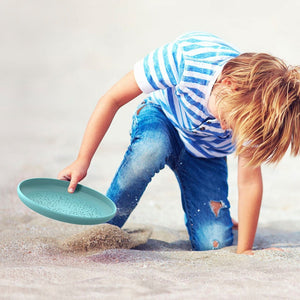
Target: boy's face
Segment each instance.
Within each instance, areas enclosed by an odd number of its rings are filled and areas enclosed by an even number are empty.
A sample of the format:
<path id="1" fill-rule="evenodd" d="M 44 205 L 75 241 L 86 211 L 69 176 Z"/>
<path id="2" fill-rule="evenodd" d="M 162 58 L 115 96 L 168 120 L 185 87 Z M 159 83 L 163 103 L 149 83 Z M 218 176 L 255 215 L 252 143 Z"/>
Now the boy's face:
<path id="1" fill-rule="evenodd" d="M 209 110 L 220 123 L 222 129 L 225 130 L 232 130 L 233 128 L 233 124 L 229 124 L 229 119 L 225 112 L 223 112 L 221 107 L 217 108 L 216 104 L 218 99 L 217 98 L 220 91 L 229 89 L 231 90 L 236 88 L 234 84 L 227 78 L 222 78 L 224 79 L 219 80 L 218 86 L 213 89 L 208 101 L 208 108 Z"/>
<path id="2" fill-rule="evenodd" d="M 228 123 L 228 118 L 226 115 L 226 113 L 222 112 L 222 109 L 220 108 L 217 109 L 216 104 L 216 94 L 214 93 L 213 92 L 210 96 L 208 103 L 208 108 L 210 112 L 220 123 L 222 129 L 225 130 L 231 130 L 233 129 L 233 125 Z"/>
<path id="3" fill-rule="evenodd" d="M 228 123 L 225 118 L 221 118 L 223 119 L 219 120 L 221 127 L 223 130 L 229 130 L 230 129 L 231 130 L 232 129 L 231 126 L 228 125 Z"/>
<path id="4" fill-rule="evenodd" d="M 220 123 L 221 127 L 224 131 L 227 130 L 233 130 L 234 127 L 232 123 L 231 125 L 228 120 L 228 117 L 226 117 L 226 114 L 224 114 L 220 113 L 220 114 L 217 118 Z"/>

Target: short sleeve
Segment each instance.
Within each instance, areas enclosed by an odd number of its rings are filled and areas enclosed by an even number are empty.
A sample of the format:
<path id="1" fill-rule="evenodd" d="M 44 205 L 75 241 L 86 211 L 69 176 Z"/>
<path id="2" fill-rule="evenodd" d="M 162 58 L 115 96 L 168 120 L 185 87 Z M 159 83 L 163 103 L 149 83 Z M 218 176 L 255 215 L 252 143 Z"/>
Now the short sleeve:
<path id="1" fill-rule="evenodd" d="M 165 45 L 153 51 L 144 58 L 136 63 L 134 66 L 134 73 L 136 81 L 139 87 L 144 93 L 148 94 L 154 91 L 161 89 L 165 89 L 169 87 L 173 87 L 177 85 L 180 81 L 181 76 L 184 68 L 184 64 L 183 55 L 181 50 L 177 42 L 173 42 Z"/>

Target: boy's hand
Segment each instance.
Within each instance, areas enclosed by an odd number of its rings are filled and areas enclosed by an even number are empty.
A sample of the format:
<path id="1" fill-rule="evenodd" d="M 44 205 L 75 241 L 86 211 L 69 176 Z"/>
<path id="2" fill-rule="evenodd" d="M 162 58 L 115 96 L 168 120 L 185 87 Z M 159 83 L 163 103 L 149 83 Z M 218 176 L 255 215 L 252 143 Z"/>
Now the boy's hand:
<path id="1" fill-rule="evenodd" d="M 238 242 L 237 253 L 242 253 L 246 252 L 252 248 L 255 236 L 259 215 L 262 198 L 263 189 L 261 169 L 260 167 L 252 167 L 248 165 L 248 158 L 239 156 L 238 165 L 238 190 L 239 194 L 238 205 L 238 216 L 239 220 L 238 229 Z"/>
<path id="2" fill-rule="evenodd" d="M 142 93 L 135 79 L 134 73 L 132 70 L 113 86 L 105 95 L 100 98 L 88 123 L 81 145 L 77 159 L 69 166 L 60 172 L 58 176 L 58 179 L 70 181 L 68 192 L 73 193 L 79 181 L 81 181 L 86 175 L 89 166 L 93 156 L 109 127 L 118 109 L 138 96 Z"/>
<path id="3" fill-rule="evenodd" d="M 86 176 L 89 165 L 89 164 L 77 160 L 72 163 L 72 164 L 61 171 L 58 175 L 58 179 L 70 181 L 69 187 L 68 188 L 68 192 L 72 194 L 75 190 L 78 183 L 79 182 Z"/>
<path id="4" fill-rule="evenodd" d="M 264 251 L 271 251 L 269 250 L 275 251 L 279 251 L 284 252 L 284 250 L 280 248 L 272 247 L 271 248 L 261 249 Z M 255 251 L 253 250 L 247 250 L 238 254 L 242 254 L 249 255 L 254 255 L 255 253 Z"/>
<path id="5" fill-rule="evenodd" d="M 254 251 L 252 250 L 246 250 L 240 253 L 237 254 L 251 255 L 254 255 Z"/>

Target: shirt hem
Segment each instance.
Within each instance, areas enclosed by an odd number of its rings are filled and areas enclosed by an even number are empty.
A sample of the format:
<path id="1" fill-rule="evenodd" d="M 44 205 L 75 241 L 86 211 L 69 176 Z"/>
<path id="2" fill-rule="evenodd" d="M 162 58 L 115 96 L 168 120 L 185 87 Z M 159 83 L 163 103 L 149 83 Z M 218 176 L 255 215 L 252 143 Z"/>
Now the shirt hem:
<path id="1" fill-rule="evenodd" d="M 138 86 L 144 92 L 142 93 L 148 94 L 154 91 L 153 87 L 150 85 L 148 81 L 144 71 L 143 60 L 139 60 L 134 66 L 134 70 L 133 68 L 134 74 L 134 76 Z"/>

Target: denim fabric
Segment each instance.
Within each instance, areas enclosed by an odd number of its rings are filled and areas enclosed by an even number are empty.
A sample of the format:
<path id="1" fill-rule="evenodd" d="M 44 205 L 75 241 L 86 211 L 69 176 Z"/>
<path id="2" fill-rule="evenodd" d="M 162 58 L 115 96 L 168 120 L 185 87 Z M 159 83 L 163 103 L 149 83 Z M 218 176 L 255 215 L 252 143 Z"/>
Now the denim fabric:
<path id="1" fill-rule="evenodd" d="M 228 194 L 226 157 L 218 158 L 197 158 L 187 152 L 176 130 L 157 104 L 149 103 L 142 103 L 133 117 L 133 122 L 131 136 L 131 143 L 117 172 L 107 193 L 108 197 L 114 201 L 117 207 L 117 214 L 109 223 L 122 227 L 135 207 L 153 176 L 168 165 L 175 174 L 180 187 L 182 204 L 185 215 L 185 221 L 193 250 L 207 250 L 218 249 L 232 244 L 233 239 L 231 218 L 229 209 L 230 205 L 227 199 Z"/>

